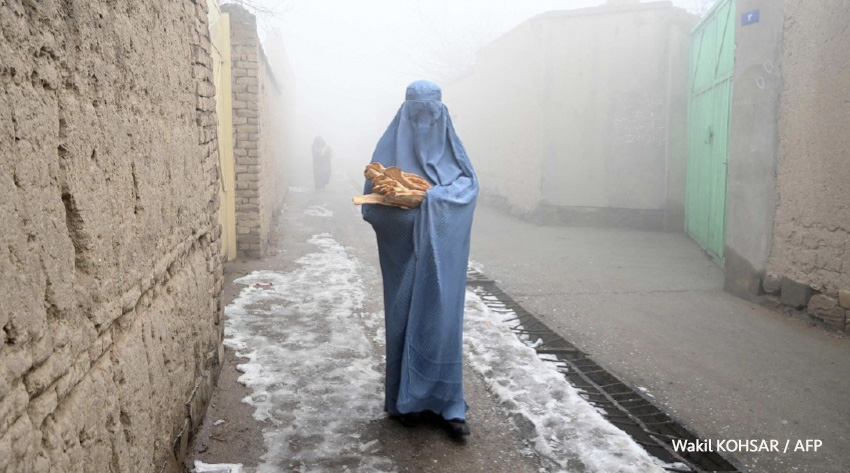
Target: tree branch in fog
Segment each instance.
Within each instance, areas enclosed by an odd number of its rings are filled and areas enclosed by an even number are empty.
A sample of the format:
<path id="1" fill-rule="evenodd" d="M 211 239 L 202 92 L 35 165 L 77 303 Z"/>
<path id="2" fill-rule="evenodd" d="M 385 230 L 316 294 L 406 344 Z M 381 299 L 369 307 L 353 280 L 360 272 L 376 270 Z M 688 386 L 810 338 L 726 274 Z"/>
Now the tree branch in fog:
<path id="1" fill-rule="evenodd" d="M 695 6 L 691 10 L 692 12 L 702 16 L 710 10 L 717 1 L 718 0 L 695 0 Z"/>
<path id="2" fill-rule="evenodd" d="M 496 37 L 498 29 L 494 21 L 490 18 L 478 18 L 478 22 L 461 27 L 449 26 L 453 23 L 437 21 L 423 11 L 418 2 L 415 6 L 415 13 L 423 26 L 423 39 L 414 45 L 406 44 L 397 45 L 407 51 L 419 51 L 420 55 L 408 73 L 421 77 L 429 78 L 438 82 L 448 82 L 458 77 L 473 66 L 477 52 Z"/>

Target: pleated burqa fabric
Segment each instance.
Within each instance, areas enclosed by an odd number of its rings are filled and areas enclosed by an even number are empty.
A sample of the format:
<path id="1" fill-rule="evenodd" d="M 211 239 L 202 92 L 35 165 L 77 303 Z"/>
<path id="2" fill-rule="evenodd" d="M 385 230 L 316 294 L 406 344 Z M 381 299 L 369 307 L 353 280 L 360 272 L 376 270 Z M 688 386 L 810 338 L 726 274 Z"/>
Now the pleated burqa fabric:
<path id="1" fill-rule="evenodd" d="M 376 233 L 383 279 L 386 329 L 386 387 L 385 410 L 392 415 L 417 412 L 428 410 L 440 414 L 446 419 L 466 419 L 466 409 L 462 380 L 462 328 L 466 277 L 472 220 L 478 193 L 478 182 L 466 152 L 455 132 L 447 108 L 441 101 L 441 90 L 435 83 L 417 80 L 407 88 L 406 99 L 377 145 L 372 161 L 421 175 L 433 185 L 418 208 L 409 210 L 379 205 L 363 205 L 363 218 L 372 225 Z M 371 193 L 371 182 L 366 180 L 365 193 Z"/>

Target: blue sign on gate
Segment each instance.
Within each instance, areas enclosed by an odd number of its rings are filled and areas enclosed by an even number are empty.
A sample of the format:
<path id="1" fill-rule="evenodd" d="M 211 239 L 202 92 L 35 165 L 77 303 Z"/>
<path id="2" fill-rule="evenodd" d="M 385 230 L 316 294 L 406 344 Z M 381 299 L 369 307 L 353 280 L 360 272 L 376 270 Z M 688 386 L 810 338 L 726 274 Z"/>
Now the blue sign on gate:
<path id="1" fill-rule="evenodd" d="M 747 25 L 759 22 L 759 8 L 754 10 L 748 11 L 742 14 L 742 19 L 741 21 L 742 25 Z"/>

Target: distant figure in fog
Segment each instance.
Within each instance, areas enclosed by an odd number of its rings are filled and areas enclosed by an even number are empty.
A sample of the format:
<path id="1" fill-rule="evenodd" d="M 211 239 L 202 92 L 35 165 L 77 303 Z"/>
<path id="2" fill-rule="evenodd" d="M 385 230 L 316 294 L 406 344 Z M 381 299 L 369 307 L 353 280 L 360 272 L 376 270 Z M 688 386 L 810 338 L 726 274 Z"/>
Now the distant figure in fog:
<path id="1" fill-rule="evenodd" d="M 386 376 L 385 411 L 406 426 L 411 426 L 424 415 L 434 417 L 441 421 L 452 437 L 461 438 L 469 434 L 462 380 L 462 330 L 472 218 L 478 194 L 478 181 L 466 152 L 455 132 L 448 110 L 441 100 L 441 88 L 430 81 L 417 81 L 408 86 L 405 101 L 377 145 L 371 161 L 420 175 L 432 184 L 418 208 L 409 209 L 369 204 L 362 206 L 363 218 L 372 225 L 376 234 L 383 279 L 386 332 Z M 367 179 L 364 194 L 372 193 L 372 182 Z"/>
<path id="2" fill-rule="evenodd" d="M 333 152 L 331 147 L 329 147 L 321 136 L 316 136 L 313 143 L 312 148 L 313 161 L 314 181 L 316 189 L 323 189 L 329 182 L 331 174 L 331 161 Z"/>

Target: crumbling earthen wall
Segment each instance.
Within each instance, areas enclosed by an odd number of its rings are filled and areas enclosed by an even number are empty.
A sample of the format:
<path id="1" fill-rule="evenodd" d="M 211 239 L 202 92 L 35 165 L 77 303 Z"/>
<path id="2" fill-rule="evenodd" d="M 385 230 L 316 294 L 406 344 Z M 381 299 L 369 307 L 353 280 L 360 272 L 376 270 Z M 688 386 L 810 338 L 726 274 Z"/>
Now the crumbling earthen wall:
<path id="1" fill-rule="evenodd" d="M 194 426 L 200 421 L 214 382 L 222 334 L 219 300 L 222 273 L 219 245 L 216 122 L 205 1 L 8 1 L 0 3 L 0 275 L 0 462 L 0 472 L 134 471 L 141 472 L 176 471 Z"/>
<path id="2" fill-rule="evenodd" d="M 784 82 L 780 100 L 779 144 L 779 160 L 777 174 L 777 190 L 778 198 L 771 253 L 767 270 L 773 281 L 783 277 L 822 293 L 809 306 L 809 313 L 840 329 L 846 326 L 845 310 L 850 308 L 850 292 L 845 295 L 846 307 L 841 307 L 837 300 L 839 291 L 850 291 L 850 159 L 850 136 L 846 127 L 850 120 L 850 107 L 847 102 L 847 92 L 850 88 L 850 63 L 846 60 L 850 47 L 850 7 L 836 7 L 828 2 L 804 2 L 800 0 L 785 0 L 785 19 L 781 61 Z M 771 284 L 766 280 L 768 291 Z"/>
<path id="3" fill-rule="evenodd" d="M 281 111 L 290 104 L 284 103 L 279 85 L 276 81 L 258 38 L 256 18 L 242 7 L 234 4 L 226 4 L 221 9 L 231 15 L 231 43 L 233 104 L 234 150 L 236 181 L 236 227 L 237 253 L 252 257 L 262 257 L 265 252 L 272 223 L 282 204 L 286 189 L 283 139 L 286 135 L 283 126 Z"/>

